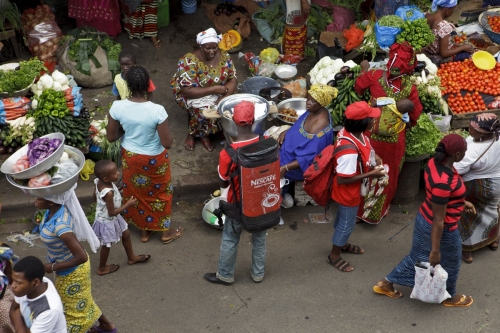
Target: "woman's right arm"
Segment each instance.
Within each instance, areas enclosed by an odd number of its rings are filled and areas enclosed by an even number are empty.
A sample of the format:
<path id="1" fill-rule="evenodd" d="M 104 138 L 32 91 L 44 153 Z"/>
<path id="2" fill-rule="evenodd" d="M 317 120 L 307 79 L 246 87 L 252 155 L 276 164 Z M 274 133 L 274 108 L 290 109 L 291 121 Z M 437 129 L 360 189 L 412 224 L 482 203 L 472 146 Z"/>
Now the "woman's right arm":
<path id="1" fill-rule="evenodd" d="M 440 56 L 443 58 L 447 58 L 455 55 L 463 51 L 467 52 L 472 53 L 474 52 L 474 48 L 471 44 L 467 44 L 457 47 L 458 48 L 449 49 L 449 42 L 451 35 L 449 34 L 439 39 L 439 48 Z"/>
<path id="2" fill-rule="evenodd" d="M 189 86 L 181 87 L 181 93 L 184 98 L 191 99 L 196 99 L 204 97 L 210 95 L 224 95 L 229 89 L 224 85 L 214 85 L 216 86 L 201 87 L 197 87 Z"/>
<path id="3" fill-rule="evenodd" d="M 67 232 L 58 236 L 65 244 L 74 257 L 64 262 L 56 263 L 54 264 L 50 263 L 44 264 L 46 273 L 51 273 L 55 271 L 63 270 L 78 266 L 88 261 L 88 257 L 85 251 L 80 243 L 77 239 L 73 232 Z"/>
<path id="4" fill-rule="evenodd" d="M 173 138 L 169 128 L 168 121 L 166 118 L 163 122 L 157 125 L 157 130 L 160 140 L 160 142 L 163 147 L 167 149 L 171 148 L 173 142 Z"/>
<path id="5" fill-rule="evenodd" d="M 107 117 L 108 119 L 108 123 L 106 129 L 107 138 L 109 142 L 114 142 L 124 135 L 124 131 L 119 122 L 113 118 L 112 117 L 108 111 Z"/>
<path id="6" fill-rule="evenodd" d="M 431 232 L 431 251 L 429 257 L 429 262 L 432 267 L 440 263 L 440 257 L 441 259 L 440 250 L 440 244 L 443 231 L 444 227 L 444 220 L 446 213 L 446 204 L 442 205 L 434 203 L 432 203 L 433 222 Z"/>

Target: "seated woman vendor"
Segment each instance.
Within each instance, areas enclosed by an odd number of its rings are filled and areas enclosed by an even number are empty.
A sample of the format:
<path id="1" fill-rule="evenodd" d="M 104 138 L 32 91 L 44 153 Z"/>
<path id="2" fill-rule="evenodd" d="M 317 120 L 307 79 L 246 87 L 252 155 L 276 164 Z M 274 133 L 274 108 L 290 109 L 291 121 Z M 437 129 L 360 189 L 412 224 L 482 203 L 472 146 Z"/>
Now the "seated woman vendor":
<path id="1" fill-rule="evenodd" d="M 462 61 L 469 58 L 474 51 L 474 47 L 470 44 L 458 45 L 454 45 L 451 36 L 456 35 L 455 26 L 451 23 L 445 20 L 453 14 L 458 0 L 433 0 L 432 5 L 431 12 L 426 15 L 427 22 L 433 31 L 435 36 L 434 42 L 430 45 L 423 49 L 427 56 L 436 64 L 449 61 Z"/>
<path id="2" fill-rule="evenodd" d="M 329 112 L 325 107 L 330 104 L 337 95 L 337 89 L 330 86 L 319 84 L 313 84 L 308 92 L 306 105 L 307 111 L 302 115 L 298 119 L 291 128 L 280 134 L 278 141 L 281 146 L 280 151 L 281 178 L 285 177 L 290 183 L 303 180 L 303 174 L 312 162 L 315 156 L 321 152 L 324 148 L 333 143 L 334 134 L 332 122 Z M 282 194 L 283 198 L 282 207 L 289 208 L 293 206 L 293 198 L 288 192 L 290 184 L 283 186 Z"/>

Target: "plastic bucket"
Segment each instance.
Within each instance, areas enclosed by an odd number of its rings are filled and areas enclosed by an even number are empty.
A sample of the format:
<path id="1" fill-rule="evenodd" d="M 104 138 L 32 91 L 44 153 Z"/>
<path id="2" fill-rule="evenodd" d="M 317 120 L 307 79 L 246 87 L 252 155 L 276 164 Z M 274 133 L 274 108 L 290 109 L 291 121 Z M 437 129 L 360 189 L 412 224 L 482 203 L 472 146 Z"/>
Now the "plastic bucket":
<path id="1" fill-rule="evenodd" d="M 159 28 L 168 26 L 170 21 L 169 6 L 169 0 L 161 0 L 158 5 L 158 12 L 157 17 L 158 19 L 157 24 Z"/>
<path id="2" fill-rule="evenodd" d="M 223 227 L 218 225 L 218 220 L 214 221 L 213 217 L 216 216 L 212 213 L 215 209 L 219 208 L 219 202 L 221 198 L 217 197 L 206 201 L 202 211 L 202 217 L 205 222 L 211 226 L 217 229 L 223 229 Z M 223 214 L 222 219 L 223 225 L 225 222 L 226 216 L 224 215 Z"/>

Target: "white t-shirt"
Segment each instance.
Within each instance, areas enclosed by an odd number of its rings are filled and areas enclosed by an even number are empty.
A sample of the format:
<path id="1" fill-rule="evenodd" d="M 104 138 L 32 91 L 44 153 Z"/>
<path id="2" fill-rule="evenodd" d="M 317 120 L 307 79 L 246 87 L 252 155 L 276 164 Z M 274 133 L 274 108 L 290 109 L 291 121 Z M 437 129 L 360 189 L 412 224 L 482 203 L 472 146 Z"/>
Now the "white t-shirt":
<path id="1" fill-rule="evenodd" d="M 168 117 L 166 110 L 162 105 L 156 104 L 149 101 L 141 103 L 133 102 L 126 99 L 113 102 L 112 106 L 109 112 L 111 117 L 119 122 L 125 132 L 121 144 L 123 148 L 134 153 L 153 156 L 157 155 L 163 152 L 165 148 L 161 145 L 159 136 L 157 130 L 157 126 L 165 121 Z"/>
<path id="2" fill-rule="evenodd" d="M 474 142 L 472 137 L 468 136 L 466 140 L 467 142 L 467 150 L 464 158 L 460 162 L 454 163 L 454 167 L 461 176 L 462 174 L 463 181 L 469 181 L 475 179 L 498 178 L 500 177 L 500 141 L 495 141 L 492 145 L 492 141 Z M 475 164 L 474 162 L 486 151 L 486 152 Z"/>
<path id="3" fill-rule="evenodd" d="M 48 279 L 44 277 L 42 282 L 47 283 L 47 290 L 41 295 L 33 299 L 28 299 L 27 296 L 19 297 L 15 297 L 15 301 L 19 304 L 22 316 L 26 325 L 30 330 L 31 333 L 67 333 L 66 320 L 64 315 L 62 302 L 60 297 L 52 282 Z"/>

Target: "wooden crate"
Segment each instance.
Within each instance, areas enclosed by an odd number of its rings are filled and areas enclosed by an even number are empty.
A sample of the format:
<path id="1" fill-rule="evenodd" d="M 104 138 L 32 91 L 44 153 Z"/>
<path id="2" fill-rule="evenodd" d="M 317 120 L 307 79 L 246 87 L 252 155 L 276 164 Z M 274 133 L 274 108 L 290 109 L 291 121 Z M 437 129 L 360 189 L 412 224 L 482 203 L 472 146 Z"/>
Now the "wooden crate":
<path id="1" fill-rule="evenodd" d="M 455 114 L 451 108 L 449 108 L 451 116 L 452 114 L 451 127 L 453 129 L 457 129 L 468 128 L 469 126 L 470 121 L 475 115 L 483 113 L 493 113 L 500 117 L 500 109 L 482 110 L 484 111 L 471 112 L 465 113 Z"/>

